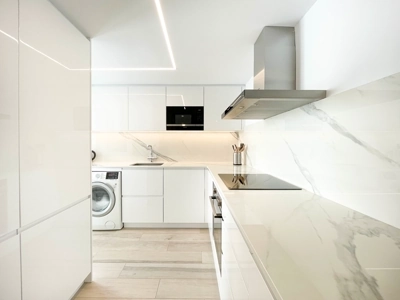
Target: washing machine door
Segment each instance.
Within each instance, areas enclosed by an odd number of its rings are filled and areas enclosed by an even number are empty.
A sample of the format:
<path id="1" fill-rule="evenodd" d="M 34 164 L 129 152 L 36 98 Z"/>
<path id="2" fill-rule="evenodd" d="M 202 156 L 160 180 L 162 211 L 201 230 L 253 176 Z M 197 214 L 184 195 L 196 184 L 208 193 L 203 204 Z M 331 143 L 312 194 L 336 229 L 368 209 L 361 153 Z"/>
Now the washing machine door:
<path id="1" fill-rule="evenodd" d="M 97 217 L 101 217 L 105 216 L 111 212 L 114 207 L 116 201 L 114 192 L 112 187 L 106 183 L 100 182 L 92 182 L 92 216 Z"/>

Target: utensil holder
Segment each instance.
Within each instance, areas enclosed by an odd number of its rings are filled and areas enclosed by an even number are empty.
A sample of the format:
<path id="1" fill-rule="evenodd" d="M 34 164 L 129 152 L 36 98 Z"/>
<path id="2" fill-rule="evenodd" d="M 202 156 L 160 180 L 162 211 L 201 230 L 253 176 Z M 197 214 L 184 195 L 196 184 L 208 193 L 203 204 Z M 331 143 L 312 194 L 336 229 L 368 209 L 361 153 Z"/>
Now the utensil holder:
<path id="1" fill-rule="evenodd" d="M 242 153 L 240 152 L 234 152 L 233 155 L 233 165 L 242 165 Z"/>

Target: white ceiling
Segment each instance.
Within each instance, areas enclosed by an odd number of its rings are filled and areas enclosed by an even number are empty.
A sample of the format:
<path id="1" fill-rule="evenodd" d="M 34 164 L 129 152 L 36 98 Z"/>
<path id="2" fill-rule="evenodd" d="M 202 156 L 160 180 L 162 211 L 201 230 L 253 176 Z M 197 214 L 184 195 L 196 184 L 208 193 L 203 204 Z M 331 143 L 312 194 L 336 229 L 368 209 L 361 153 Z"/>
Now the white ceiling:
<path id="1" fill-rule="evenodd" d="M 154 70 L 92 71 L 92 84 L 245 84 L 253 75 L 253 45 L 264 26 L 294 26 L 317 0 L 160 0 L 177 70 Z M 154 0 L 50 0 L 76 27 L 92 41 L 92 68 L 171 68 L 172 64 L 158 16 Z"/>

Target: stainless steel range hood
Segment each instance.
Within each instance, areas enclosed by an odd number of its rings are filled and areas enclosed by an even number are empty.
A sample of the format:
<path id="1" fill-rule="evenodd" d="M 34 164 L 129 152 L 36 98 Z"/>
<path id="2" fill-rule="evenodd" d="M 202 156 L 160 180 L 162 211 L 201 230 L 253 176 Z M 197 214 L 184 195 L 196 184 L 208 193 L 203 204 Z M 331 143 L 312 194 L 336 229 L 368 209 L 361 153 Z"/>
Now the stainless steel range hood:
<path id="1" fill-rule="evenodd" d="M 221 117 L 223 119 L 265 119 L 280 114 L 326 97 L 326 91 L 322 90 L 296 90 L 296 63 L 295 32 L 293 27 L 264 27 L 254 46 L 254 90 L 244 90 L 224 112 Z"/>

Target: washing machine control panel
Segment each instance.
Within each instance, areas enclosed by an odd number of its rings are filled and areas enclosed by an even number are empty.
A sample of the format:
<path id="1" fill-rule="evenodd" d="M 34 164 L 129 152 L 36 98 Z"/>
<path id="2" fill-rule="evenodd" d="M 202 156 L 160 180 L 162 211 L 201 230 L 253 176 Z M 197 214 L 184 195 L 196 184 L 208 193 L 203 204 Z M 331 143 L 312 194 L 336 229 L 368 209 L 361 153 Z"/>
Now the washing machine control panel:
<path id="1" fill-rule="evenodd" d="M 118 179 L 119 173 L 120 172 L 107 172 L 106 175 L 106 179 L 109 179 L 114 180 Z"/>

